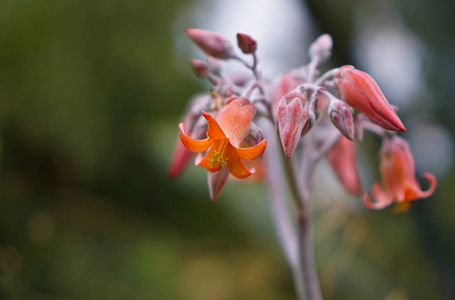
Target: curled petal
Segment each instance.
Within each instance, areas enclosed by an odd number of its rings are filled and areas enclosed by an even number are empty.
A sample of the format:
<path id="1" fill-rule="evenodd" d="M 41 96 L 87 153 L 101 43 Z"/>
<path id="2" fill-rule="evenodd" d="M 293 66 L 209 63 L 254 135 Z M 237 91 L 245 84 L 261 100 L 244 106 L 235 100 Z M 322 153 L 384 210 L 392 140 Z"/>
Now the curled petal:
<path id="1" fill-rule="evenodd" d="M 227 166 L 231 174 L 236 177 L 240 179 L 246 178 L 256 171 L 254 169 L 250 171 L 244 166 L 237 152 L 236 148 L 230 146 L 227 150 L 227 157 L 230 157 L 229 158 L 227 162 Z"/>
<path id="2" fill-rule="evenodd" d="M 251 160 L 255 159 L 261 155 L 264 151 L 266 147 L 267 143 L 266 140 L 262 140 L 260 143 L 252 147 L 248 148 L 235 148 L 240 158 L 246 160 Z"/>
<path id="3" fill-rule="evenodd" d="M 367 191 L 364 195 L 364 204 L 365 204 L 367 208 L 374 209 L 381 209 L 388 206 L 392 204 L 393 200 L 393 199 L 392 195 L 384 193 L 381 189 L 381 187 L 380 183 L 376 183 L 373 185 L 372 192 L 373 196 L 375 200 L 373 203 L 370 199 L 369 193 Z"/>
<path id="4" fill-rule="evenodd" d="M 198 153 L 201 152 L 205 151 L 212 145 L 213 141 L 209 140 L 208 138 L 203 140 L 197 140 L 190 137 L 184 132 L 184 127 L 183 123 L 179 123 L 179 128 L 181 132 L 180 137 L 180 139 L 185 147 L 192 152 Z"/>
<path id="5" fill-rule="evenodd" d="M 228 169 L 225 168 L 217 172 L 207 172 L 208 174 L 208 185 L 210 197 L 213 203 L 214 202 L 219 198 L 219 197 L 225 184 L 228 177 L 229 177 L 229 173 Z"/>
<path id="6" fill-rule="evenodd" d="M 437 185 L 437 181 L 434 175 L 433 175 L 429 173 L 423 173 L 423 178 L 428 181 L 430 185 L 427 191 L 421 191 L 419 194 L 419 198 L 424 198 L 428 197 L 432 195 Z"/>
<path id="7" fill-rule="evenodd" d="M 207 135 L 209 139 L 221 139 L 226 138 L 226 137 L 223 131 L 215 119 L 209 114 L 203 111 L 202 114 L 206 119 L 208 123 L 208 130 Z"/>

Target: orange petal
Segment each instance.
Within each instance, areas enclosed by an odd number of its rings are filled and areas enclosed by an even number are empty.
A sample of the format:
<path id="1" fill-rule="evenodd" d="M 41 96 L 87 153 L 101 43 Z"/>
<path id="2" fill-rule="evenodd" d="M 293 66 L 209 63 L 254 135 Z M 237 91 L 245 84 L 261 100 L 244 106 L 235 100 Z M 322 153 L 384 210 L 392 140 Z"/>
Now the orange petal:
<path id="1" fill-rule="evenodd" d="M 429 173 L 424 173 L 423 176 L 423 178 L 429 182 L 430 186 L 428 190 L 426 191 L 421 191 L 421 193 L 419 193 L 419 198 L 424 198 L 428 197 L 432 195 L 437 185 L 437 181 L 434 175 L 433 175 Z"/>
<path id="2" fill-rule="evenodd" d="M 199 156 L 196 162 L 198 166 L 206 168 L 208 171 L 215 172 L 221 169 L 218 163 L 214 163 L 209 160 L 215 156 L 215 152 L 218 147 L 220 140 L 214 140 L 213 145 L 204 157 L 201 160 Z"/>
<path id="3" fill-rule="evenodd" d="M 196 153 L 202 152 L 207 150 L 213 143 L 214 142 L 209 139 L 199 140 L 194 139 L 190 137 L 184 132 L 183 123 L 180 123 L 179 126 L 180 132 L 181 130 L 180 138 L 184 146 L 189 150 Z"/>
<path id="4" fill-rule="evenodd" d="M 221 128 L 215 119 L 209 114 L 203 111 L 202 114 L 206 119 L 208 123 L 208 131 L 207 135 L 209 139 L 221 139 L 226 138 L 226 136 Z"/>
<path id="5" fill-rule="evenodd" d="M 227 166 L 231 174 L 236 177 L 240 179 L 246 178 L 247 177 L 254 173 L 254 169 L 252 173 L 245 167 L 240 159 L 239 155 L 237 153 L 237 149 L 232 146 L 229 145 L 227 150 L 226 157 L 228 158 L 227 162 Z"/>
<path id="6" fill-rule="evenodd" d="M 233 97 L 226 100 L 226 104 L 217 114 L 215 118 L 225 134 L 229 137 L 231 144 L 238 146 L 243 139 L 247 136 L 252 118 L 255 112 L 255 108 L 254 107 L 249 100 L 243 97 Z"/>
<path id="7" fill-rule="evenodd" d="M 252 147 L 248 148 L 235 148 L 240 158 L 246 160 L 251 160 L 255 159 L 261 155 L 264 151 L 266 147 L 267 143 L 266 140 L 262 140 L 260 143 Z"/>
<path id="8" fill-rule="evenodd" d="M 369 193 L 368 192 L 364 194 L 364 204 L 365 204 L 367 208 L 374 209 L 381 209 L 392 204 L 393 200 L 393 199 L 390 194 L 386 194 L 381 190 L 381 186 L 379 182 L 378 182 L 373 185 L 372 192 L 375 200 L 373 203 L 370 199 Z"/>

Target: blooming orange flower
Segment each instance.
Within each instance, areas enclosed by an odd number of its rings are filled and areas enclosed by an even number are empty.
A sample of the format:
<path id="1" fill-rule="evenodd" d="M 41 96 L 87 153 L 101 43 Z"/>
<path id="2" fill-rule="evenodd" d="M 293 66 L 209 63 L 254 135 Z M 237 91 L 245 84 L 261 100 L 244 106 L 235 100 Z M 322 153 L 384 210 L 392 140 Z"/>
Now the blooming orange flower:
<path id="1" fill-rule="evenodd" d="M 364 196 L 364 200 L 365 204 L 368 208 L 381 209 L 395 202 L 397 203 L 396 211 L 404 211 L 410 208 L 410 202 L 421 198 L 425 198 L 431 196 L 437 186 L 436 179 L 432 174 L 424 173 L 423 178 L 429 182 L 430 186 L 427 191 L 422 191 L 418 182 L 414 175 L 415 169 L 414 160 L 409 148 L 408 143 L 402 138 L 395 136 L 385 141 L 380 152 L 380 171 L 383 182 L 384 190 L 381 187 L 381 183 L 378 182 L 373 185 L 372 194 L 376 202 L 371 202 L 368 192 Z"/>
<path id="2" fill-rule="evenodd" d="M 239 148 L 238 146 L 243 139 L 247 136 L 250 123 L 254 114 L 254 108 L 247 98 L 240 97 L 234 97 L 226 101 L 226 105 L 218 112 L 215 118 L 206 112 L 202 112 L 208 123 L 208 127 L 207 138 L 203 140 L 197 140 L 190 137 L 184 132 L 183 123 L 178 124 L 181 131 L 180 137 L 184 146 L 189 150 L 196 153 L 208 151 L 204 156 L 200 155 L 196 160 L 197 165 L 205 168 L 211 172 L 216 172 L 226 167 L 232 175 L 240 179 L 245 178 L 254 173 L 254 170 L 248 170 L 243 164 L 241 160 L 253 160 L 260 156 L 264 151 L 266 147 L 266 141 L 262 140 L 259 144 L 249 148 Z"/>

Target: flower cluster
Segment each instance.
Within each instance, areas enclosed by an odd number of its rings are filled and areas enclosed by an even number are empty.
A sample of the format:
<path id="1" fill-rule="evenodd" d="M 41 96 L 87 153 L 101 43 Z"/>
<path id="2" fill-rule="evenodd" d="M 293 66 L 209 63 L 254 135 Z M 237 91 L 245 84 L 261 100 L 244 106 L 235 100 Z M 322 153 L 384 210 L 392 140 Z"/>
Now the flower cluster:
<path id="1" fill-rule="evenodd" d="M 281 154 L 287 159 L 296 156 L 301 168 L 309 168 L 322 158 L 327 160 L 347 192 L 358 196 L 364 193 L 364 203 L 369 208 L 380 209 L 397 202 L 397 210 L 407 210 L 411 201 L 430 196 L 436 187 L 436 178 L 427 172 L 422 177 L 430 182 L 428 191 L 422 191 L 415 175 L 414 161 L 406 141 L 397 136 L 397 132 L 406 132 L 405 127 L 373 78 L 366 73 L 348 65 L 321 73 L 318 69 L 332 54 L 332 38 L 326 34 L 321 36 L 309 46 L 310 62 L 306 65 L 281 74 L 271 81 L 264 79 L 258 69 L 257 42 L 249 36 L 241 33 L 237 34 L 238 47 L 242 53 L 236 53 L 235 47 L 225 38 L 215 33 L 196 29 L 188 29 L 186 34 L 207 56 L 207 61 L 191 60 L 191 67 L 196 77 L 208 80 L 213 86 L 209 92 L 198 95 L 191 101 L 179 127 L 180 134 L 171 164 L 170 175 L 174 178 L 181 173 L 194 153 L 199 153 L 194 161 L 196 165 L 207 169 L 209 190 L 212 202 L 218 198 L 229 175 L 243 180 L 255 172 L 254 168 L 248 170 L 243 161 L 255 160 L 261 165 L 260 156 L 268 150 L 275 161 L 282 158 L 272 149 L 266 149 L 267 143 L 264 136 L 269 139 L 278 136 L 282 146 Z M 356 143 L 362 142 L 364 131 L 372 132 L 382 139 L 379 168 L 383 183 L 375 183 L 372 188 L 372 196 L 363 190 L 357 168 Z M 238 61 L 249 70 L 248 74 L 226 76 L 222 72 L 222 66 L 226 60 Z M 263 126 L 264 122 L 269 122 L 276 131 L 270 135 L 270 126 Z M 266 164 L 266 171 L 280 173 L 284 170 L 269 170 Z"/>

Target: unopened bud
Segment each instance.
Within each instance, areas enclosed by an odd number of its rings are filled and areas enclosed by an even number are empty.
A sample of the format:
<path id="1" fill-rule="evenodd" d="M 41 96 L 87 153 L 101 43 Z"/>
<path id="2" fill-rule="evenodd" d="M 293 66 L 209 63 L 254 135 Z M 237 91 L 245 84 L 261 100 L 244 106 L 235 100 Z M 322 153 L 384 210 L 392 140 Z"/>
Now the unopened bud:
<path id="1" fill-rule="evenodd" d="M 204 79 L 208 77 L 209 75 L 208 66 L 205 62 L 198 60 L 191 60 L 190 63 L 192 70 L 195 76 L 200 79 Z"/>
<path id="2" fill-rule="evenodd" d="M 255 40 L 254 40 L 249 36 L 245 34 L 239 33 L 237 33 L 237 38 L 238 46 L 242 51 L 243 53 L 247 54 L 251 54 L 255 52 L 257 48 L 257 44 Z"/>
<path id="3" fill-rule="evenodd" d="M 282 97 L 277 108 L 277 120 L 280 138 L 286 156 L 289 158 L 295 150 L 302 134 L 303 129 L 307 123 L 309 116 L 308 101 L 303 95 L 297 92 L 289 92 Z M 307 126 L 311 127 L 311 123 Z"/>
<path id="4" fill-rule="evenodd" d="M 310 45 L 309 50 L 309 55 L 311 59 L 311 60 L 315 60 L 319 63 L 323 63 L 324 62 L 331 56 L 331 52 L 333 44 L 332 37 L 328 34 L 324 34 L 320 36 Z"/>
<path id="5" fill-rule="evenodd" d="M 276 78 L 272 84 L 271 89 L 271 97 L 272 101 L 271 108 L 273 113 L 273 118 L 276 124 L 276 117 L 275 113 L 282 97 L 287 93 L 291 91 L 298 86 L 304 82 L 298 78 L 295 74 L 291 73 L 282 73 Z"/>
<path id="6" fill-rule="evenodd" d="M 227 59 L 232 58 L 233 54 L 232 45 L 228 40 L 221 36 L 217 34 L 208 31 L 197 29 L 187 29 L 186 32 L 190 39 L 204 52 L 208 55 L 220 59 Z"/>
<path id="7" fill-rule="evenodd" d="M 349 106 L 345 103 L 341 101 L 337 100 L 333 100 L 329 106 L 328 113 L 333 123 L 338 130 L 347 138 L 353 142 L 355 135 L 355 127 L 353 115 Z"/>
<path id="8" fill-rule="evenodd" d="M 341 94 L 342 99 L 349 105 L 359 111 L 363 112 L 369 120 L 388 130 L 395 131 L 406 131 L 405 127 L 393 109 L 388 102 L 376 83 L 373 78 L 366 73 L 358 70 L 351 66 L 342 66 L 335 77 L 335 83 Z"/>
<path id="9" fill-rule="evenodd" d="M 264 139 L 264 134 L 262 128 L 256 125 L 255 123 L 251 122 L 250 127 L 248 138 L 248 141 L 249 145 L 256 145 L 263 141 Z"/>

